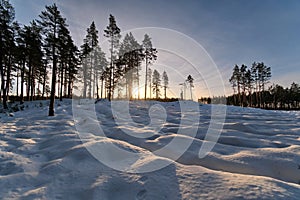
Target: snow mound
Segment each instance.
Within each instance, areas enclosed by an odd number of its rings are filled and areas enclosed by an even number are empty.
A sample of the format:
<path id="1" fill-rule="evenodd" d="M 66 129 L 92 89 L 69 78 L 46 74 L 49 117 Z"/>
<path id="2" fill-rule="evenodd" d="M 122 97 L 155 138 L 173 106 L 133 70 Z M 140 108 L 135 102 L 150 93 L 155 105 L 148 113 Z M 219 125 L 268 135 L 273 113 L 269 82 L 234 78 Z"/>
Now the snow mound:
<path id="1" fill-rule="evenodd" d="M 207 105 L 199 106 L 200 112 L 199 123 L 189 127 L 180 127 L 181 114 L 179 102 L 162 103 L 158 102 L 130 102 L 130 116 L 134 123 L 126 124 L 117 124 L 111 109 L 110 103 L 106 101 L 92 102 L 98 120 L 90 121 L 95 118 L 88 112 L 77 121 L 73 119 L 71 100 L 63 100 L 56 108 L 54 117 L 47 117 L 47 101 L 26 103 L 24 111 L 16 112 L 14 118 L 1 113 L 0 121 L 0 199 L 101 199 L 106 200 L 133 199 L 137 200 L 146 199 L 245 199 L 298 199 L 300 195 L 300 116 L 299 112 L 269 111 L 228 106 L 226 119 L 223 130 L 218 142 L 207 156 L 201 159 L 198 154 L 202 145 L 211 141 L 204 139 L 211 119 L 211 106 Z M 127 160 L 102 148 L 101 154 L 106 156 L 115 164 L 130 164 L 129 172 L 117 171 L 102 163 L 90 152 L 91 147 L 104 147 L 108 144 L 113 145 L 121 150 L 139 155 L 136 160 Z M 165 109 L 167 117 L 162 127 L 158 130 L 147 128 L 147 124 L 151 123 L 149 108 L 157 103 Z M 83 138 L 79 136 L 75 126 L 78 122 L 86 131 Z M 104 135 L 95 134 L 94 124 L 98 124 L 103 130 Z M 175 159 L 182 149 L 180 145 L 185 144 L 191 144 L 179 158 Z M 161 162 L 168 165 L 158 170 L 150 171 L 154 166 L 161 165 Z M 197 134 L 194 136 L 188 133 L 191 128 L 195 128 Z M 150 172 L 144 173 L 133 173 L 145 169 Z M 88 102 L 83 101 L 80 106 L 87 106 Z M 176 138 L 176 145 L 168 145 Z M 129 129 L 132 134 L 125 134 Z M 146 137 L 140 137 L 142 133 Z"/>

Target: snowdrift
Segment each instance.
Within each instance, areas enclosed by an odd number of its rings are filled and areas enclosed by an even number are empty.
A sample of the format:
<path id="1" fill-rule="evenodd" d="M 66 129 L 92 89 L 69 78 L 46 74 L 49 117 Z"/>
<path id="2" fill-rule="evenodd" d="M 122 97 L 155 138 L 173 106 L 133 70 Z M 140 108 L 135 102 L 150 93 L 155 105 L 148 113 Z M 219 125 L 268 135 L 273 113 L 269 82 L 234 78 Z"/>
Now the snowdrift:
<path id="1" fill-rule="evenodd" d="M 47 101 L 26 103 L 24 111 L 17 112 L 12 116 L 0 114 L 0 199 L 101 199 L 105 200 L 130 199 L 229 199 L 300 199 L 300 113 L 295 111 L 267 111 L 258 109 L 244 108 L 228 106 L 226 118 L 222 131 L 217 143 L 209 154 L 203 158 L 199 158 L 199 150 L 203 144 L 212 142 L 205 138 L 211 118 L 211 105 L 199 105 L 200 119 L 196 125 L 183 127 L 179 120 L 183 118 L 179 102 L 130 102 L 129 114 L 132 121 L 128 124 L 126 120 L 116 124 L 117 115 L 112 113 L 110 102 L 100 101 L 93 105 L 97 120 L 91 121 L 92 117 L 87 114 L 81 116 L 80 120 L 74 120 L 71 99 L 56 103 L 56 114 L 53 118 L 47 116 Z M 89 151 L 89 147 L 102 147 L 108 144 L 141 156 L 133 162 L 129 161 L 130 165 L 128 172 L 115 170 L 101 162 Z M 146 126 L 151 122 L 151 117 L 159 119 L 165 116 L 155 116 L 156 111 L 149 112 L 150 107 L 159 103 L 158 109 L 165 109 L 166 119 L 162 127 L 155 129 Z M 144 173 L 134 173 L 142 169 L 149 169 L 162 163 L 167 164 L 164 168 Z M 178 159 L 174 159 L 183 143 L 191 144 Z M 92 124 L 98 124 L 102 129 L 104 135 L 96 134 Z M 86 132 L 80 136 L 76 127 L 80 123 Z M 167 146 L 175 137 L 179 139 L 178 146 Z M 187 130 L 196 128 L 196 136 L 190 136 Z M 114 158 L 111 152 L 104 152 L 99 152 L 109 158 Z M 127 162 L 125 157 L 110 160 L 116 164 L 123 159 Z M 82 108 L 87 104 L 82 103 Z"/>

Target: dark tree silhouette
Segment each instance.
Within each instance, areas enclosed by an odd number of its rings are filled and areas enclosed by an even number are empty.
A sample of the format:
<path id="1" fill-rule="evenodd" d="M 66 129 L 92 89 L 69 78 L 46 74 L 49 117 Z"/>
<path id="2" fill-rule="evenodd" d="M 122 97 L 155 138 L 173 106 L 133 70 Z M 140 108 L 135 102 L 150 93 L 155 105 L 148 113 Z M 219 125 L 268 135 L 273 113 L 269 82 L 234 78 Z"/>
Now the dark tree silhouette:
<path id="1" fill-rule="evenodd" d="M 152 87 L 152 76 L 153 72 L 152 74 L 152 69 L 148 67 L 147 76 L 146 74 L 147 78 L 147 82 L 149 83 L 150 96 L 149 97 L 151 100 L 152 96 L 152 91 L 151 93 Z"/>
<path id="2" fill-rule="evenodd" d="M 67 26 L 65 22 L 65 20 L 61 15 L 56 4 L 54 4 L 50 6 L 46 6 L 46 10 L 44 11 L 40 14 L 40 18 L 41 18 L 39 22 L 43 29 L 45 35 L 46 47 L 47 51 L 50 55 L 49 57 L 52 61 L 52 77 L 50 97 L 49 112 L 49 116 L 54 116 L 54 110 L 55 92 L 56 78 L 58 57 L 57 50 L 58 52 L 59 40 L 58 33 L 62 28 Z"/>
<path id="3" fill-rule="evenodd" d="M 265 91 L 265 86 L 269 81 L 271 77 L 271 68 L 266 66 L 263 62 L 259 63 L 254 62 L 249 70 L 246 65 L 243 64 L 241 67 L 235 64 L 231 78 L 229 80 L 232 86 L 234 94 L 233 95 L 233 105 L 246 106 L 265 107 L 266 102 L 265 95 L 267 95 L 270 99 L 269 91 Z M 252 88 L 256 89 L 254 93 L 252 93 Z M 237 95 L 236 93 L 237 90 Z"/>
<path id="4" fill-rule="evenodd" d="M 192 92 L 192 88 L 195 86 L 193 84 L 194 80 L 191 75 L 188 75 L 187 80 L 186 78 L 186 82 L 189 84 L 190 90 L 191 100 L 193 100 Z"/>
<path id="5" fill-rule="evenodd" d="M 10 78 L 12 63 L 12 55 L 14 47 L 14 36 L 13 23 L 15 15 L 15 13 L 14 9 L 8 0 L 1 0 L 0 3 L 0 74 L 1 84 L 0 99 L 3 98 L 3 105 L 4 109 L 8 108 L 7 104 L 9 87 L 10 82 Z"/>
<path id="6" fill-rule="evenodd" d="M 115 55 L 115 51 L 118 47 L 119 46 L 120 34 L 120 28 L 117 26 L 115 18 L 113 15 L 110 15 L 109 20 L 109 24 L 104 32 L 105 33 L 104 36 L 108 38 L 109 38 L 110 46 L 110 66 L 111 67 L 107 68 L 109 72 L 108 75 L 108 96 L 109 102 L 112 98 L 113 96 L 113 92 L 114 82 L 113 84 L 114 76 L 113 78 L 114 70 L 114 61 L 116 60 Z"/>
<path id="7" fill-rule="evenodd" d="M 164 71 L 162 75 L 163 81 L 164 95 L 165 99 L 167 99 L 167 90 L 169 82 L 169 79 L 167 73 Z"/>
<path id="8" fill-rule="evenodd" d="M 94 98 L 96 93 L 98 98 L 98 90 L 97 92 L 98 84 L 98 77 L 101 72 L 102 74 L 102 66 L 99 65 L 99 55 L 103 56 L 102 55 L 103 53 L 100 48 L 98 44 L 98 30 L 97 30 L 94 22 L 92 22 L 90 26 L 87 30 L 87 34 L 84 40 L 84 44 L 81 47 L 81 57 L 82 61 L 81 76 L 83 84 L 83 97 Z"/>
<path id="9" fill-rule="evenodd" d="M 148 65 L 152 64 L 157 58 L 157 51 L 154 47 L 153 49 L 151 39 L 147 34 L 144 35 L 143 46 L 142 44 L 143 48 L 145 57 L 145 64 L 146 68 L 145 77 L 145 95 L 144 99 L 148 98 L 147 97 L 147 86 L 148 80 L 147 82 L 148 76 Z M 151 81 L 151 78 L 150 79 Z"/>
<path id="10" fill-rule="evenodd" d="M 161 80 L 159 72 L 156 70 L 153 71 L 152 81 L 153 93 L 155 93 L 156 97 L 156 99 L 159 99 L 160 93 Z"/>
<path id="11" fill-rule="evenodd" d="M 229 80 L 229 81 L 231 84 L 233 88 L 234 92 L 234 95 L 237 91 L 238 99 L 237 101 L 235 98 L 235 102 L 236 104 L 238 101 L 239 106 L 241 101 L 240 90 L 241 87 L 240 86 L 241 81 L 240 80 L 241 78 L 240 73 L 240 69 L 238 65 L 235 65 L 234 70 L 233 68 L 233 73 L 230 79 Z"/>
<path id="12" fill-rule="evenodd" d="M 137 42 L 132 33 L 130 33 L 125 35 L 124 39 L 120 47 L 119 54 L 120 59 L 123 66 L 123 72 L 118 76 L 123 76 L 125 80 L 125 84 L 126 98 L 132 99 L 133 93 L 133 85 L 135 81 L 137 84 L 137 88 L 139 88 L 139 78 L 140 64 L 143 57 L 141 45 Z"/>

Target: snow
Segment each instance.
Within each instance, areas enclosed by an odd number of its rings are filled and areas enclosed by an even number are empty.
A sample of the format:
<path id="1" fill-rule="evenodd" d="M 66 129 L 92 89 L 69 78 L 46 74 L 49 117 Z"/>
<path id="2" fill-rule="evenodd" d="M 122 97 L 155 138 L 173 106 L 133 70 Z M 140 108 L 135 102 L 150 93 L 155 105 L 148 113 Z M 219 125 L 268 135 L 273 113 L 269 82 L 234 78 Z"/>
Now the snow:
<path id="1" fill-rule="evenodd" d="M 226 107 L 226 118 L 223 124 L 220 116 L 212 116 L 212 106 L 188 102 L 172 102 L 164 103 L 152 101 L 132 101 L 124 108 L 121 101 L 111 105 L 106 101 L 79 101 L 64 99 L 63 102 L 56 101 L 55 117 L 47 117 L 49 101 L 25 102 L 24 110 L 8 115 L 4 113 L 0 114 L 0 199 L 100 199 L 107 200 L 130 199 L 138 200 L 145 199 L 271 199 L 300 199 L 300 111 L 269 111 L 258 109 L 234 107 L 230 106 Z M 213 146 L 212 150 L 203 159 L 199 154 L 204 143 L 208 147 Z M 196 110 L 182 110 L 185 104 L 198 105 Z M 217 129 L 221 123 L 224 125 L 219 138 Z M 217 119 L 213 125 L 209 124 L 214 117 Z M 208 137 L 207 130 L 215 134 Z M 218 142 L 214 145 L 216 137 Z"/>

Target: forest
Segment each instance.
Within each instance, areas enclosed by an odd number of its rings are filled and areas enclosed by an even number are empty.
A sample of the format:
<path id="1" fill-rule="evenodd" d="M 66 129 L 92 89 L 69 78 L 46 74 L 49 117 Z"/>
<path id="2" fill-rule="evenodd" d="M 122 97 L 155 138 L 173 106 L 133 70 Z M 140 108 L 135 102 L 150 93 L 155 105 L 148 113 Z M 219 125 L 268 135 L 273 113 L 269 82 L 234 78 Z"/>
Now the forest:
<path id="1" fill-rule="evenodd" d="M 1 17 L 0 26 L 0 65 L 1 77 L 0 75 L 1 87 L 0 98 L 4 109 L 8 109 L 8 102 L 12 101 L 14 102 L 19 101 L 21 105 L 25 101 L 30 101 L 40 99 L 50 99 L 49 116 L 54 116 L 54 102 L 55 98 L 72 98 L 73 87 L 80 87 L 82 98 L 106 98 L 111 101 L 113 98 L 124 99 L 142 99 L 160 98 L 163 92 L 164 99 L 167 99 L 167 91 L 169 79 L 166 71 L 161 74 L 158 70 L 150 68 L 151 64 L 157 59 L 157 50 L 152 46 L 152 42 L 150 36 L 145 34 L 142 42 L 140 43 L 135 39 L 132 33 L 126 33 L 122 40 L 121 31 L 113 15 L 109 15 L 108 25 L 102 35 L 108 39 L 109 45 L 109 55 L 105 55 L 99 44 L 99 32 L 94 22 L 87 28 L 85 37 L 81 46 L 77 47 L 74 42 L 69 31 L 67 21 L 62 15 L 58 8 L 55 4 L 45 7 L 45 10 L 40 13 L 39 18 L 31 21 L 29 25 L 22 25 L 15 20 L 15 10 L 8 0 L 1 1 L 0 13 Z M 146 72 L 144 81 L 141 85 L 141 68 L 143 62 Z M 144 94 L 137 92 L 138 96 L 134 97 L 134 89 L 143 87 Z"/>
<path id="2" fill-rule="evenodd" d="M 241 66 L 235 65 L 231 76 L 229 80 L 233 90 L 233 95 L 226 97 L 203 97 L 199 99 L 199 102 L 208 103 L 233 105 L 237 106 L 281 110 L 300 110 L 300 85 L 294 82 L 291 83 L 290 87 L 283 88 L 285 87 L 274 83 L 270 85 L 271 73 L 271 67 L 266 66 L 263 62 L 254 62 L 250 68 L 247 67 L 247 65 L 243 64 Z"/>
<path id="3" fill-rule="evenodd" d="M 277 109 L 292 110 L 300 108 L 300 87 L 298 83 L 293 82 L 289 88 L 285 88 L 278 84 L 272 84 L 271 86 L 267 87 L 270 82 L 271 76 L 271 67 L 266 66 L 263 62 L 254 62 L 250 69 L 243 63 L 240 68 L 238 65 L 235 65 L 231 78 L 229 80 L 232 86 L 234 93 L 232 96 L 227 97 L 227 103 L 231 105 L 245 106 L 268 109 Z"/>
<path id="4" fill-rule="evenodd" d="M 166 71 L 160 72 L 156 69 L 150 68 L 157 58 L 159 52 L 152 44 L 151 38 L 146 32 L 143 40 L 138 42 L 130 31 L 123 37 L 114 15 L 109 15 L 108 24 L 102 32 L 98 31 L 94 21 L 86 28 L 86 34 L 81 46 L 77 47 L 72 38 L 67 21 L 63 16 L 56 4 L 46 6 L 37 19 L 32 20 L 29 25 L 22 25 L 15 20 L 15 11 L 9 0 L 2 0 L 0 7 L 0 82 L 1 86 L 0 101 L 4 110 L 9 108 L 8 102 L 20 102 L 44 99 L 50 99 L 49 116 L 54 116 L 54 99 L 72 98 L 74 87 L 82 92 L 76 95 L 82 98 L 89 98 L 98 99 L 107 98 L 109 101 L 113 99 L 168 99 L 167 90 L 169 83 L 169 78 Z M 300 109 L 300 84 L 292 83 L 289 89 L 274 83 L 268 87 L 271 76 L 271 68 L 266 66 L 263 62 L 254 62 L 249 70 L 245 64 L 234 66 L 233 73 L 229 80 L 233 90 L 233 95 L 226 97 L 200 98 L 199 102 L 212 103 L 224 103 L 225 98 L 227 105 L 246 106 L 269 109 Z M 108 39 L 109 47 L 109 52 L 105 53 L 99 43 L 99 34 Z M 185 81 L 184 87 L 189 86 L 192 100 L 193 77 L 189 75 Z M 145 67 L 145 74 L 141 74 L 141 66 Z M 180 99 L 187 95 L 181 92 Z"/>

